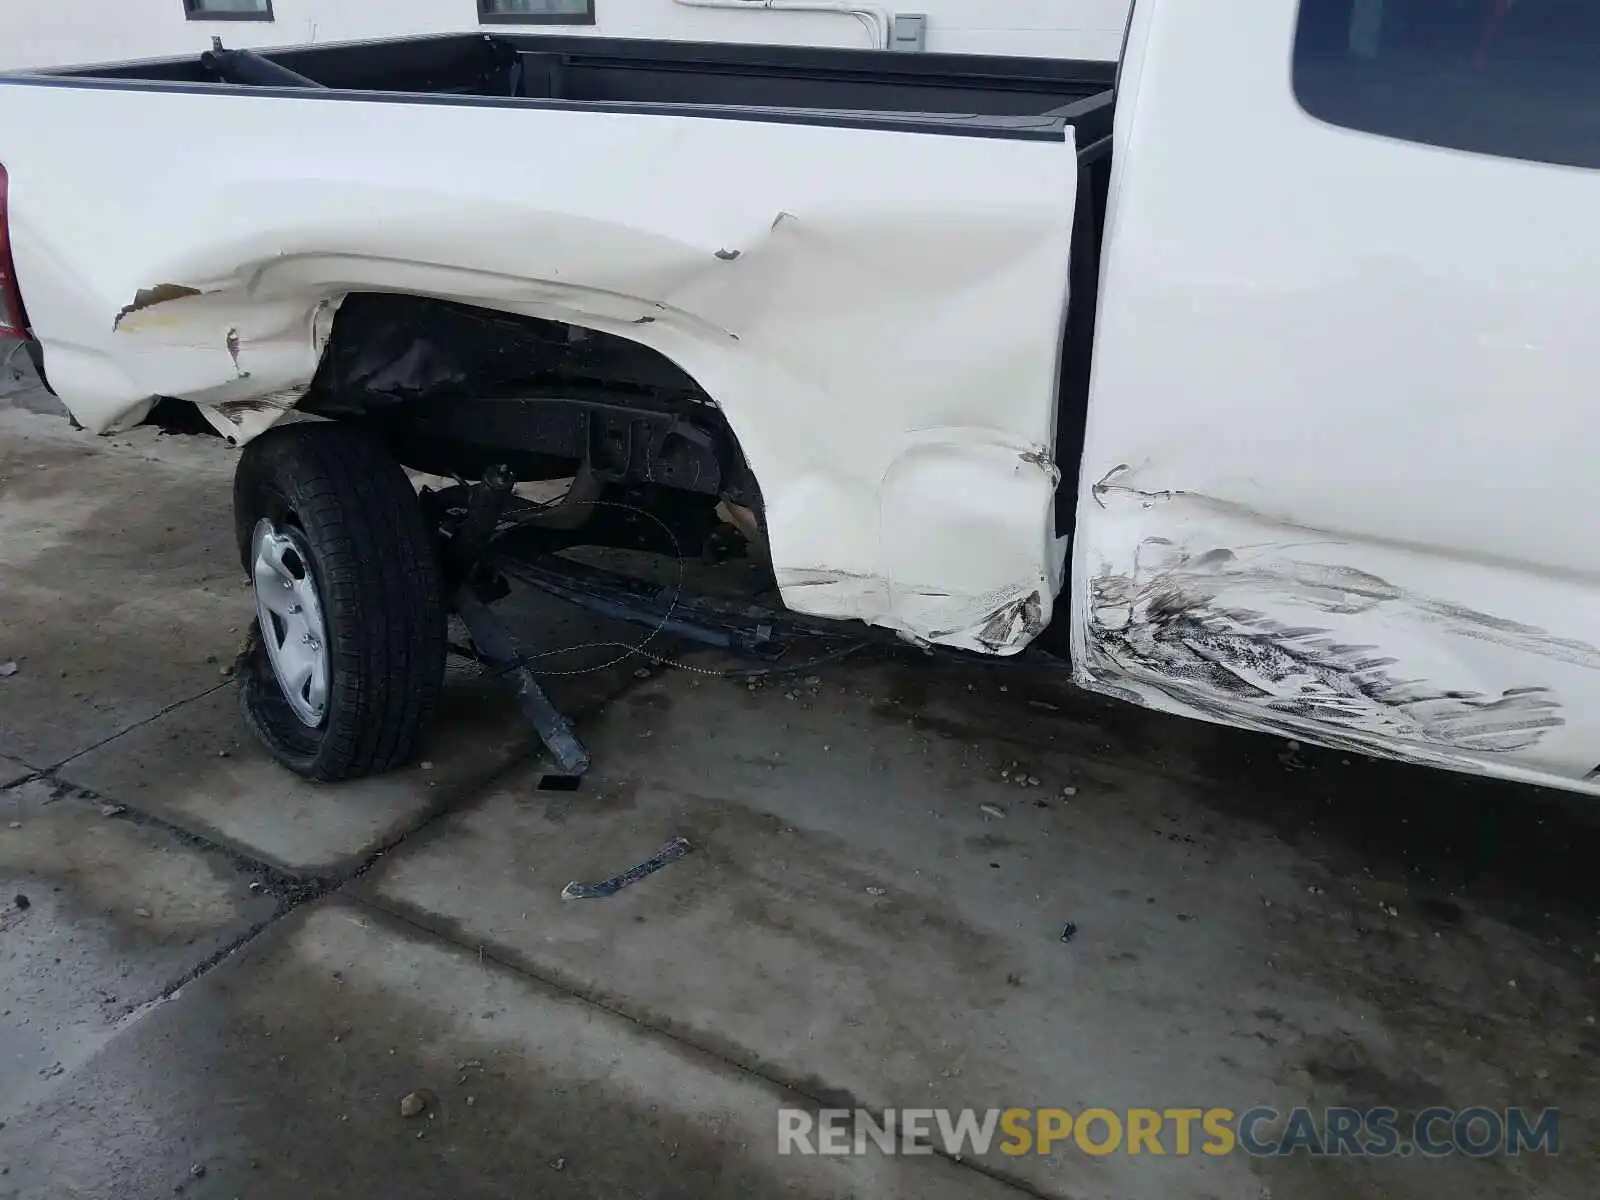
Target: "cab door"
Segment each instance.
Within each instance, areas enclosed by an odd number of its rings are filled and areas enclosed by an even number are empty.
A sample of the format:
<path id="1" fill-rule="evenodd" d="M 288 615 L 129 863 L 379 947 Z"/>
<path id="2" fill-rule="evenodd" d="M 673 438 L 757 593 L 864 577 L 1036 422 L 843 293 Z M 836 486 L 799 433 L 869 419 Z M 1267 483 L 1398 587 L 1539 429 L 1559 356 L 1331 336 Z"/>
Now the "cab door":
<path id="1" fill-rule="evenodd" d="M 1600 6 L 1540 0 L 1236 0 L 1223 23 L 1207 5 L 1139 0 L 1123 69 L 1070 597 L 1075 668 L 1082 684 L 1161 708 L 1333 745 L 1595 792 L 1600 757 L 1600 473 L 1594 470 L 1600 368 Z"/>

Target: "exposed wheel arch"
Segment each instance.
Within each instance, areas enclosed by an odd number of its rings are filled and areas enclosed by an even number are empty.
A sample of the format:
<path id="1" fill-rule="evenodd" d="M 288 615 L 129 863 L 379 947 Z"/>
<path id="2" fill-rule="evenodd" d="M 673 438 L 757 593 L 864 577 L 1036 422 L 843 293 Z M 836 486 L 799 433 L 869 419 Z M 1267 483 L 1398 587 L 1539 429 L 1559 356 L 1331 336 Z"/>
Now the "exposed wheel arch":
<path id="1" fill-rule="evenodd" d="M 381 438 L 403 465 L 433 474 L 477 478 L 489 465 L 506 464 L 523 480 L 565 478 L 587 468 L 604 482 L 653 484 L 713 496 L 761 513 L 761 495 L 736 434 L 719 406 L 691 375 L 661 352 L 613 333 L 425 296 L 356 292 L 343 299 L 314 379 L 299 407 L 304 412 L 359 424 Z"/>

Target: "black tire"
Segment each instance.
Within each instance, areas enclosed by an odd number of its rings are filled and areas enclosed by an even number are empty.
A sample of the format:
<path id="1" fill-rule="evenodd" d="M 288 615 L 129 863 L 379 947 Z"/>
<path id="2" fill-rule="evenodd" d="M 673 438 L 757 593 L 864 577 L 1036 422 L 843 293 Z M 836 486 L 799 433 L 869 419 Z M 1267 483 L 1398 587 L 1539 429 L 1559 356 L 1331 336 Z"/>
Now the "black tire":
<path id="1" fill-rule="evenodd" d="M 276 678 L 257 626 L 239 665 L 240 700 L 246 723 L 275 759 L 296 773 L 323 783 L 348 780 L 400 767 L 416 756 L 442 691 L 447 643 L 447 618 L 436 546 L 416 493 L 401 466 L 374 437 L 328 421 L 274 427 L 245 446 L 234 480 L 234 515 L 242 562 L 250 573 L 253 531 L 263 517 L 298 531 L 303 540 L 322 607 L 329 655 L 327 700 L 321 724 L 315 730 L 295 717 Z"/>

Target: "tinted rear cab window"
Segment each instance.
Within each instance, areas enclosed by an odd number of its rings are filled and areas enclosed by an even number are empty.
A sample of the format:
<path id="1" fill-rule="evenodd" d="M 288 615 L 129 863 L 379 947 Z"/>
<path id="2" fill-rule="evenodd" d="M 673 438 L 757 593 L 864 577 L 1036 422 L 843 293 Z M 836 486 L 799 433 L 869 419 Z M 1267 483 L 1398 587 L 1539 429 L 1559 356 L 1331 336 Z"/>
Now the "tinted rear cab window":
<path id="1" fill-rule="evenodd" d="M 1600 167 L 1600 0 L 1302 0 L 1294 54 L 1294 88 L 1300 104 L 1316 118 L 1356 130 L 1487 154 L 1586 167 Z"/>

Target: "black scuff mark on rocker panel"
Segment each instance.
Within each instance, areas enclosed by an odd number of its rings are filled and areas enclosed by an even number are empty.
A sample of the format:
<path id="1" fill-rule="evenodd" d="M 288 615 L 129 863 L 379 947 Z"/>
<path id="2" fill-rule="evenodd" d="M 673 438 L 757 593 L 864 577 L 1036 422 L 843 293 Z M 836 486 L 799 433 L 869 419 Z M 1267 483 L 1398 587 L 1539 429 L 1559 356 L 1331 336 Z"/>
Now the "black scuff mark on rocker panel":
<path id="1" fill-rule="evenodd" d="M 1220 719 L 1231 719 L 1241 701 L 1264 716 L 1311 722 L 1334 733 L 1348 731 L 1350 749 L 1370 749 L 1371 738 L 1412 742 L 1470 753 L 1507 753 L 1530 749 L 1548 732 L 1565 724 L 1555 692 L 1544 686 L 1513 687 L 1494 694 L 1445 688 L 1401 673 L 1398 660 L 1373 646 L 1351 643 L 1316 624 L 1291 624 L 1223 599 L 1226 594 L 1282 595 L 1314 611 L 1350 616 L 1394 602 L 1454 635 L 1479 638 L 1571 662 L 1600 666 L 1600 650 L 1457 606 L 1409 596 L 1378 577 L 1351 569 L 1303 563 L 1246 564 L 1226 549 L 1189 555 L 1159 538 L 1140 546 L 1140 560 L 1156 559 L 1148 571 L 1137 565 L 1133 576 L 1105 573 L 1091 583 L 1090 656 L 1155 686 L 1181 702 Z"/>
<path id="2" fill-rule="evenodd" d="M 988 616 L 976 635 L 978 642 L 996 651 L 1030 642 L 1044 629 L 1043 604 L 1040 592 L 1036 591 L 1024 597 L 1008 603 Z"/>

